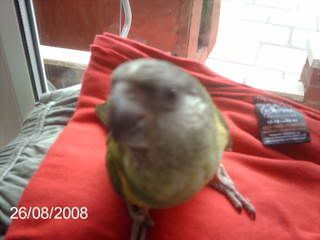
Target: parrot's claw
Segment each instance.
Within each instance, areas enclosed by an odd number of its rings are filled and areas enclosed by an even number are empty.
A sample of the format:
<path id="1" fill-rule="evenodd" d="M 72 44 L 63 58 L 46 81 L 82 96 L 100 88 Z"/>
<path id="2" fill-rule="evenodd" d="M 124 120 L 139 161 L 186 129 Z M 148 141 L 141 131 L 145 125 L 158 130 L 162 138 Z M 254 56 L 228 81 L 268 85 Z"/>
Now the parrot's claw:
<path id="1" fill-rule="evenodd" d="M 128 207 L 129 213 L 130 216 L 133 221 L 130 240 L 145 240 L 145 238 L 146 232 L 148 228 L 153 226 L 154 224 L 149 214 L 149 213 L 148 209 L 139 207 L 136 206 L 128 203 Z"/>
<path id="2" fill-rule="evenodd" d="M 241 194 L 239 192 L 236 188 L 235 185 L 222 164 L 221 164 L 216 175 L 212 181 L 210 182 L 210 186 L 215 189 L 224 194 L 229 200 L 238 212 L 241 213 L 242 209 L 244 209 L 248 214 L 249 216 L 253 221 L 256 217 L 255 208 L 252 203 Z"/>

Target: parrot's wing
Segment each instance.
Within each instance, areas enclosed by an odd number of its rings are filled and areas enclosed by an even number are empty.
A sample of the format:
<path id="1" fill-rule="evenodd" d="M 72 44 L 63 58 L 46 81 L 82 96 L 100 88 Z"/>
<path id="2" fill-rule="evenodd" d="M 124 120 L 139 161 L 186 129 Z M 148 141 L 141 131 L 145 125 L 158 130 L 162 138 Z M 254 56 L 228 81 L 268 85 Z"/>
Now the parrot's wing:
<path id="1" fill-rule="evenodd" d="M 109 124 L 108 120 L 109 104 L 110 106 L 109 102 L 105 102 L 105 103 L 97 105 L 95 111 L 96 109 L 96 113 L 99 118 L 104 124 L 104 125 L 108 126 Z"/>
<path id="2" fill-rule="evenodd" d="M 128 156 L 124 148 L 119 144 L 109 135 L 108 143 L 107 166 L 109 175 L 114 188 L 117 193 L 126 199 L 126 201 L 137 206 L 144 207 L 148 205 L 136 195 L 137 189 L 134 188 L 127 176 L 124 170 L 124 164 L 123 166 L 125 160 Z"/>
<path id="3" fill-rule="evenodd" d="M 214 106 L 214 120 L 216 124 L 217 130 L 219 137 L 219 145 L 220 145 L 222 149 L 231 149 L 232 145 L 232 140 L 230 134 L 229 128 L 226 122 L 221 113 L 217 108 L 218 107 Z"/>
<path id="4" fill-rule="evenodd" d="M 122 166 L 123 160 L 125 156 L 125 152 L 117 142 L 110 136 L 109 135 L 108 142 L 107 165 L 108 172 L 112 183 L 115 190 L 118 194 L 123 196 L 122 185 L 121 179 L 122 171 Z"/>

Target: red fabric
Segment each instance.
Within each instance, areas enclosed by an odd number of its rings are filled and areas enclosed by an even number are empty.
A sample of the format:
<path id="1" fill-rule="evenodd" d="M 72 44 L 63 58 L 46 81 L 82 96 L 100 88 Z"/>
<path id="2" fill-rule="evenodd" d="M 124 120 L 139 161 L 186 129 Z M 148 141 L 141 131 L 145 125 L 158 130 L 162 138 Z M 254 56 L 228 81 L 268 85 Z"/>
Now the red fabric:
<path id="1" fill-rule="evenodd" d="M 75 114 L 61 135 L 51 148 L 39 170 L 35 174 L 22 196 L 19 206 L 33 207 L 37 206 L 86 207 L 89 215 L 87 220 L 14 220 L 5 239 L 129 239 L 131 221 L 124 203 L 113 190 L 105 170 L 106 135 L 104 127 L 100 124 L 94 112 L 95 106 L 105 100 L 110 90 L 109 76 L 111 71 L 122 62 L 135 58 L 150 57 L 168 60 L 180 66 L 201 80 L 206 86 L 223 113 L 230 127 L 233 140 L 233 152 L 225 152 L 223 162 L 241 192 L 251 199 L 257 210 L 257 219 L 253 222 L 244 214 L 237 214 L 225 197 L 207 187 L 189 201 L 174 208 L 163 210 L 153 210 L 151 214 L 156 224 L 148 234 L 149 239 L 157 240 L 180 239 L 216 239 L 260 239 L 320 239 L 320 112 L 289 100 L 233 82 L 214 73 L 200 63 L 172 56 L 147 46 L 109 34 L 97 36 L 91 48 L 92 54 L 89 66 L 85 74 L 81 94 Z M 257 119 L 252 98 L 257 95 L 271 96 L 292 105 L 304 113 L 311 132 L 311 143 L 267 147 L 262 145 L 259 136 Z"/>

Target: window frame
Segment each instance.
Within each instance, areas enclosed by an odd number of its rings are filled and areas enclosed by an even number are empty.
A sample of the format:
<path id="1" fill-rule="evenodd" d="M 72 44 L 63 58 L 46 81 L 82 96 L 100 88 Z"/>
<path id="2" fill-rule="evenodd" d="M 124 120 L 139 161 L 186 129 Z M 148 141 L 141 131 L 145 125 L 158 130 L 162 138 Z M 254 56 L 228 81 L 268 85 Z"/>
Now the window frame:
<path id="1" fill-rule="evenodd" d="M 40 48 L 40 44 L 37 26 L 35 16 L 33 4 L 32 0 L 15 0 L 15 6 L 20 30 L 25 53 L 31 81 L 32 86 L 36 101 L 38 101 L 41 95 L 49 91 L 45 73 L 43 59 L 41 55 Z"/>

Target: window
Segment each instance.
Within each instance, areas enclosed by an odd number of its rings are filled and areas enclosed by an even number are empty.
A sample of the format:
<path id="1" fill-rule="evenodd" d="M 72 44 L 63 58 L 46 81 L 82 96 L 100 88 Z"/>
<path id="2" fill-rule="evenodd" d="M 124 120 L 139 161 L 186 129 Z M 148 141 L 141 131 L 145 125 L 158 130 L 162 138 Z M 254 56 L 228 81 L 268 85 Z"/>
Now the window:
<path id="1" fill-rule="evenodd" d="M 50 90 L 62 88 L 81 83 L 82 75 L 87 66 L 90 56 L 90 43 L 93 42 L 94 36 L 104 31 L 112 32 L 118 34 L 122 29 L 121 35 L 126 37 L 130 28 L 131 16 L 129 1 L 125 0 L 118 3 L 114 1 L 103 1 L 99 0 L 93 1 L 59 1 L 28 0 L 24 1 L 16 1 L 17 8 L 26 44 L 25 47 L 30 57 L 29 64 L 34 74 L 38 76 L 37 81 L 32 81 L 37 95 Z M 124 27 L 120 29 L 122 17 L 125 20 Z M 122 12 L 122 7 L 124 10 L 124 15 Z"/>

